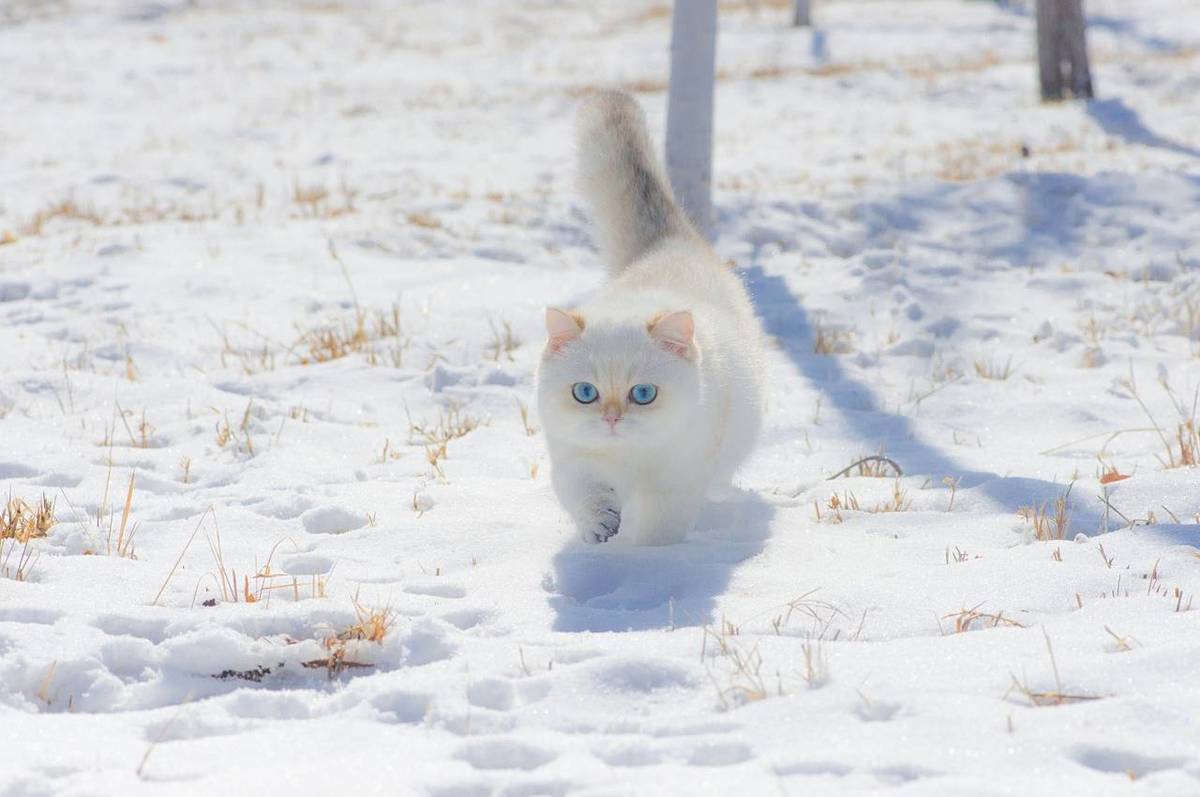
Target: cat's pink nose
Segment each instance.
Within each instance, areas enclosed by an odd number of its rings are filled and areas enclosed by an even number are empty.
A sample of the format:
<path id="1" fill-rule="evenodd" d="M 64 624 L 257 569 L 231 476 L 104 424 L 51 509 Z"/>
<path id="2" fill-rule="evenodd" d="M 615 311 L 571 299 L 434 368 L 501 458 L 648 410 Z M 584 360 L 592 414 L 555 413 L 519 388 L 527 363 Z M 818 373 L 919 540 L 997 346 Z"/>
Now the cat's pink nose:
<path id="1" fill-rule="evenodd" d="M 614 431 L 617 424 L 622 420 L 622 416 L 607 414 L 604 417 L 605 422 L 609 425 L 610 431 Z"/>

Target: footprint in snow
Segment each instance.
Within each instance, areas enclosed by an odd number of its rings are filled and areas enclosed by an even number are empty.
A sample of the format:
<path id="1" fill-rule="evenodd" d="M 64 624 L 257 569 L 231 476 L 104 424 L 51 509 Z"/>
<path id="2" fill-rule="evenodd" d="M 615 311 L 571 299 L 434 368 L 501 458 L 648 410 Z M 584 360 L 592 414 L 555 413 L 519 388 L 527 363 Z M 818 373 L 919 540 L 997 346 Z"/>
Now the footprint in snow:
<path id="1" fill-rule="evenodd" d="M 430 580 L 409 584 L 404 587 L 404 593 L 454 599 L 466 597 L 466 589 L 458 583 L 435 580 Z"/>
<path id="2" fill-rule="evenodd" d="M 38 476 L 39 472 L 22 464 L 7 462 L 0 462 L 0 480 L 9 479 L 23 479 L 32 478 Z"/>
<path id="3" fill-rule="evenodd" d="M 467 698 L 472 706 L 499 711 L 508 711 L 513 707 L 515 700 L 515 689 L 509 681 L 499 678 L 484 678 L 470 684 L 467 689 Z"/>
<path id="4" fill-rule="evenodd" d="M 693 678 L 685 669 L 672 663 L 638 659 L 630 659 L 608 664 L 597 668 L 595 674 L 597 682 L 614 691 L 646 694 L 660 691 L 687 688 L 695 685 Z"/>
<path id="5" fill-rule="evenodd" d="M 1083 766 L 1099 772 L 1119 774 L 1131 779 L 1140 778 L 1155 772 L 1181 768 L 1187 764 L 1187 760 L 1181 757 L 1155 757 L 1118 749 L 1087 745 L 1081 745 L 1076 747 L 1069 753 L 1070 757 Z"/>
<path id="6" fill-rule="evenodd" d="M 434 787 L 428 790 L 429 797 L 492 797 L 495 791 L 489 782 L 473 782 L 471 783 L 457 783 Z"/>
<path id="7" fill-rule="evenodd" d="M 467 762 L 477 769 L 488 770 L 517 769 L 529 771 L 542 767 L 557 757 L 557 753 L 548 749 L 509 739 L 495 739 L 472 742 L 464 745 L 457 754 L 458 758 Z"/>
<path id="8" fill-rule="evenodd" d="M 658 765 L 663 759 L 662 754 L 654 749 L 641 745 L 621 745 L 621 746 L 598 750 L 594 751 L 595 756 L 611 766 L 626 767 L 637 767 Z"/>
<path id="9" fill-rule="evenodd" d="M 935 777 L 943 773 L 919 767 L 907 765 L 894 765 L 894 766 L 879 768 L 871 770 L 871 774 L 884 783 L 897 786 L 924 778 Z"/>
<path id="10" fill-rule="evenodd" d="M 688 763 L 694 765 L 715 767 L 730 766 L 742 763 L 752 758 L 751 750 L 744 743 L 719 741 L 704 744 L 694 749 L 688 759 Z"/>
<path id="11" fill-rule="evenodd" d="M 376 695 L 371 701 L 372 707 L 378 712 L 380 719 L 387 722 L 405 724 L 416 724 L 424 721 L 432 703 L 432 697 L 428 694 L 418 692 L 402 691 L 395 691 Z"/>
<path id="12" fill-rule="evenodd" d="M 894 720 L 903 707 L 900 703 L 881 701 L 872 701 L 858 703 L 852 711 L 864 722 L 884 722 Z"/>
<path id="13" fill-rule="evenodd" d="M 507 785 L 498 793 L 498 797 L 564 797 L 572 792 L 576 785 L 571 782 L 559 779 L 551 780 L 538 779 L 524 782 L 517 782 Z"/>
<path id="14" fill-rule="evenodd" d="M 441 619 L 458 629 L 463 631 L 490 623 L 494 618 L 494 613 L 481 609 L 460 609 L 442 614 Z"/>
<path id="15" fill-rule="evenodd" d="M 252 499 L 245 501 L 243 505 L 261 516 L 283 520 L 293 520 L 312 508 L 312 502 L 298 496 L 289 496 L 287 497 L 273 497 L 262 499 Z"/>
<path id="16" fill-rule="evenodd" d="M 854 771 L 853 767 L 836 762 L 824 761 L 801 761 L 788 764 L 782 764 L 775 767 L 775 773 L 779 776 L 783 777 L 795 775 L 800 776 L 825 776 L 844 777 Z"/>
<path id="17" fill-rule="evenodd" d="M 315 534 L 341 534 L 361 528 L 368 523 L 364 516 L 340 507 L 326 506 L 312 509 L 304 512 L 299 516 L 307 532 Z"/>

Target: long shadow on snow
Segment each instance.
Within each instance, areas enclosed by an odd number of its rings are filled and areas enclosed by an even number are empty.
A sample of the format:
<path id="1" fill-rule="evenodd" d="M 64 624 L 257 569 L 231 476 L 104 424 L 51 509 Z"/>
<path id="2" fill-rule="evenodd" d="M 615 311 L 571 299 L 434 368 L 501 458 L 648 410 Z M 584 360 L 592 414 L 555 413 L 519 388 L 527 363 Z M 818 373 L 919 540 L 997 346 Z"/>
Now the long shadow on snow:
<path id="1" fill-rule="evenodd" d="M 1150 180 L 1137 180 L 1118 172 L 1103 172 L 1089 176 L 1058 172 L 1016 172 L 977 182 L 918 181 L 887 198 L 869 198 L 854 205 L 851 213 L 863 227 L 865 240 L 848 254 L 871 248 L 893 248 L 898 240 L 924 249 L 981 263 L 976 268 L 1010 267 L 992 260 L 1002 259 L 1018 266 L 1037 265 L 1052 257 L 1078 257 L 1091 250 L 1149 235 L 1157 236 L 1161 247 L 1185 248 L 1192 240 L 1168 229 L 1177 213 L 1174 194 L 1158 195 L 1159 186 L 1187 189 L 1193 201 L 1200 201 L 1200 177 L 1187 174 L 1159 175 Z M 805 204 L 795 203 L 790 209 L 798 219 L 812 218 Z M 973 220 L 973 224 L 945 223 L 964 216 Z M 965 268 L 957 268 L 954 275 L 970 277 Z M 1128 218 L 1130 208 L 1142 211 L 1137 218 Z M 910 266 L 919 271 L 923 264 L 915 260 Z M 1163 221 L 1156 227 L 1151 218 Z"/>
<path id="2" fill-rule="evenodd" d="M 909 475 L 928 475 L 936 485 L 944 476 L 961 477 L 961 489 L 977 488 L 998 505 L 1016 510 L 1019 504 L 1063 493 L 1064 485 L 1026 477 L 1002 477 L 994 472 L 969 470 L 951 456 L 919 438 L 909 417 L 877 408 L 879 404 L 871 387 L 847 372 L 838 358 L 813 354 L 814 333 L 807 314 L 798 297 L 791 292 L 783 278 L 768 273 L 757 261 L 757 246 L 751 266 L 743 273 L 766 332 L 775 337 L 799 374 L 821 389 L 829 399 L 829 406 L 839 412 L 859 439 L 870 445 L 883 444 L 890 455 L 902 464 Z M 1010 177 L 1024 196 L 1019 218 L 1008 220 L 1013 232 L 1008 242 L 985 253 L 995 256 L 1000 253 L 1017 255 L 1064 234 L 1073 242 L 1074 233 L 1067 224 L 1046 225 L 1050 208 L 1042 208 L 1066 188 L 1068 194 L 1082 190 L 1087 180 L 1061 175 L 1015 175 Z M 1072 497 L 1073 528 L 1092 532 L 1100 527 L 1099 511 L 1083 505 L 1085 498 Z M 883 212 L 880 219 L 890 217 L 891 227 L 917 233 L 924 225 L 916 214 L 897 220 L 892 213 Z"/>
<path id="3" fill-rule="evenodd" d="M 723 501 L 710 503 L 701 518 L 698 529 L 682 544 L 652 548 L 631 548 L 615 542 L 602 545 L 568 544 L 555 557 L 550 604 L 557 614 L 554 630 L 605 632 L 702 625 L 711 623 L 717 597 L 724 593 L 737 566 L 760 553 L 768 536 L 773 508 L 753 493 L 741 491 Z"/>
<path id="4" fill-rule="evenodd" d="M 1161 149 L 1171 152 L 1200 159 L 1200 149 L 1182 144 L 1160 136 L 1144 124 L 1136 111 L 1128 106 L 1119 98 L 1093 100 L 1087 103 L 1087 112 L 1107 134 L 1122 138 L 1128 142 Z"/>

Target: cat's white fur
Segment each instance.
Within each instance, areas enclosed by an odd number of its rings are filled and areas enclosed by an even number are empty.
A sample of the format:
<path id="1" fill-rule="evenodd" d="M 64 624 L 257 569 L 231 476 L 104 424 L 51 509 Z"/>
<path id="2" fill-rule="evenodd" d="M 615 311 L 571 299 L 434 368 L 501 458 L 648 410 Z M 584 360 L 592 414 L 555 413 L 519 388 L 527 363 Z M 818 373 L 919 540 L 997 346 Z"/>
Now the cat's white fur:
<path id="1" fill-rule="evenodd" d="M 596 299 L 575 311 L 547 310 L 548 342 L 538 374 L 539 409 L 548 444 L 554 490 L 587 542 L 616 541 L 651 545 L 678 542 L 693 528 L 709 488 L 728 484 L 740 463 L 751 453 L 760 429 L 763 400 L 761 329 L 742 281 L 720 260 L 679 209 L 651 146 L 640 107 L 628 94 L 602 91 L 585 98 L 578 116 L 579 175 L 582 190 L 591 207 L 611 277 Z M 658 386 L 657 399 L 643 407 L 628 398 L 632 386 L 643 383 Z M 590 382 L 599 389 L 599 400 L 581 405 L 571 394 L 576 382 Z"/>

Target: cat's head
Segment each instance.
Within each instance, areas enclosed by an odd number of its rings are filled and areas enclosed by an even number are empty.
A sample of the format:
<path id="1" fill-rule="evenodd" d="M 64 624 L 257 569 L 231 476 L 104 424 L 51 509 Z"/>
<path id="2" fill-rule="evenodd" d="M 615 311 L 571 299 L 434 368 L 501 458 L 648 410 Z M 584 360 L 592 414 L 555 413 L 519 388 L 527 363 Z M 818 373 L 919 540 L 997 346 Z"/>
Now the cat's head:
<path id="1" fill-rule="evenodd" d="M 539 374 L 539 404 L 541 417 L 549 435 L 574 444 L 594 449 L 652 446 L 676 436 L 693 418 L 701 398 L 699 367 L 700 353 L 695 341 L 693 316 L 687 311 L 664 313 L 636 322 L 597 319 L 593 322 L 576 311 L 546 310 L 547 342 Z"/>

